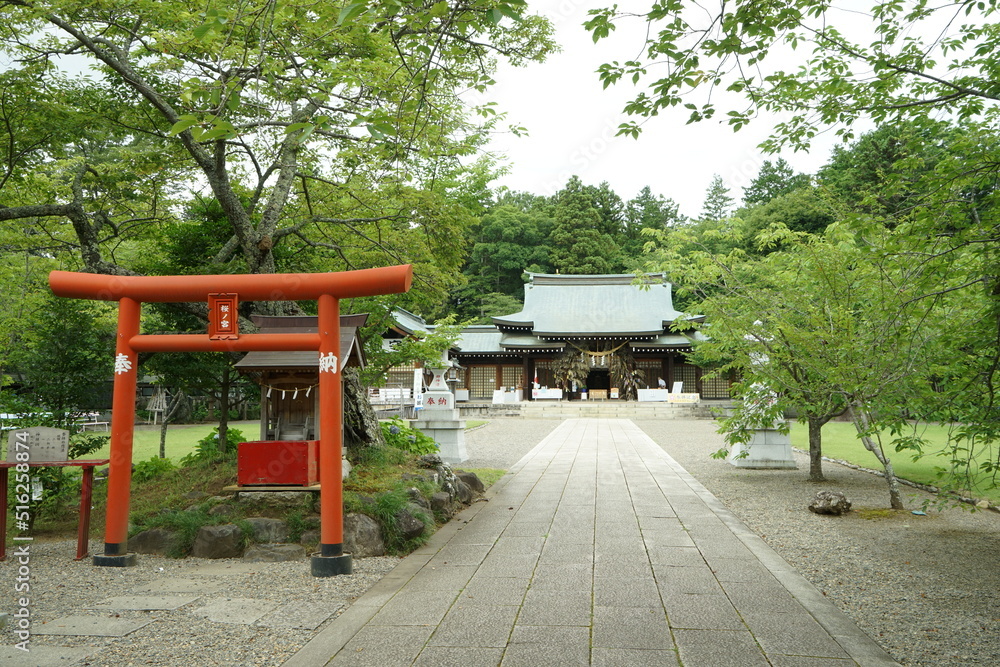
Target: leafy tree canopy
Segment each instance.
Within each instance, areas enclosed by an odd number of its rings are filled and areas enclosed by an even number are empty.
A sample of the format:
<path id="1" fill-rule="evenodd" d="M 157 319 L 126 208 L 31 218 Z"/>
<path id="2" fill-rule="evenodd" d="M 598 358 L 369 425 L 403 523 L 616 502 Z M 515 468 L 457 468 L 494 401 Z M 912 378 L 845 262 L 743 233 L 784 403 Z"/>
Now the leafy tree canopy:
<path id="1" fill-rule="evenodd" d="M 942 109 L 960 120 L 995 114 L 996 83 L 1000 60 L 1000 30 L 996 4 L 963 0 L 937 3 L 872 0 L 865 11 L 852 2 L 801 0 L 773 3 L 744 0 L 699 4 L 677 0 L 650 3 L 648 11 L 626 11 L 617 6 L 592 10 L 586 26 L 596 41 L 608 36 L 619 21 L 638 20 L 649 24 L 640 58 L 606 63 L 599 72 L 606 86 L 628 79 L 642 88 L 625 109 L 631 115 L 650 118 L 671 107 L 682 106 L 690 111 L 689 122 L 712 118 L 720 111 L 735 130 L 749 123 L 760 109 L 787 115 L 766 145 L 774 151 L 782 145 L 806 149 L 820 126 L 836 126 L 838 135 L 851 139 L 856 121 L 871 119 L 877 126 L 902 116 L 929 120 Z M 638 134 L 639 123 L 631 121 L 620 126 L 623 133 Z M 712 93 L 735 92 L 736 97 Z"/>

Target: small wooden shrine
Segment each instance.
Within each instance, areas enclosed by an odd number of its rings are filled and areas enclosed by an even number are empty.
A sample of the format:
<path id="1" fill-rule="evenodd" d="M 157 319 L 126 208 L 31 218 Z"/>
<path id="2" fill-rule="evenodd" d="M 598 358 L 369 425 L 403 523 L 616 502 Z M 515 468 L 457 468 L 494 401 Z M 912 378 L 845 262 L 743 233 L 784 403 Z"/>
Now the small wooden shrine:
<path id="1" fill-rule="evenodd" d="M 287 441 L 318 440 L 319 406 L 317 389 L 319 381 L 319 354 L 315 351 L 250 351 L 236 366 L 237 370 L 250 377 L 261 386 L 261 406 L 260 441 Z M 367 314 L 340 316 L 340 371 L 347 367 L 364 367 L 365 359 L 358 331 L 367 320 Z M 316 316 L 254 316 L 253 320 L 262 333 L 316 333 L 318 329 Z"/>

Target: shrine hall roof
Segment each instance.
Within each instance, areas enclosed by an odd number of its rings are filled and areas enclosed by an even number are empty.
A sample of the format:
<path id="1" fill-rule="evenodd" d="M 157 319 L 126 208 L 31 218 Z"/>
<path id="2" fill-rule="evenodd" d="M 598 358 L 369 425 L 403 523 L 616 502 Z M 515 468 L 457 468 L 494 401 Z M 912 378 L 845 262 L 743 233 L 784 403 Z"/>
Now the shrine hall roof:
<path id="1" fill-rule="evenodd" d="M 525 285 L 524 307 L 520 312 L 492 319 L 498 328 L 506 332 L 522 332 L 541 337 L 556 338 L 602 335 L 630 337 L 653 337 L 663 335 L 667 326 L 683 314 L 674 308 L 672 301 L 672 287 L 663 274 L 648 274 L 643 277 L 641 286 L 636 284 L 636 276 L 628 274 L 604 275 L 558 275 L 529 273 L 530 282 Z"/>

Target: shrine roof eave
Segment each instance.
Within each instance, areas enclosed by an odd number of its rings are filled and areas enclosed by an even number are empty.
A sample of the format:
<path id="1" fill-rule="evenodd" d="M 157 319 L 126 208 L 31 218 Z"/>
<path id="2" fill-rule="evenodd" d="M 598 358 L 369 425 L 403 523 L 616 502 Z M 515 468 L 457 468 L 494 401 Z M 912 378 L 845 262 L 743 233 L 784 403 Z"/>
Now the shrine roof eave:
<path id="1" fill-rule="evenodd" d="M 641 331 L 614 331 L 584 332 L 577 331 L 565 332 L 544 332 L 534 331 L 533 335 L 540 338 L 579 339 L 610 338 L 626 339 L 637 338 L 655 338 L 664 335 L 664 331 L 660 329 L 659 330 Z"/>
<path id="2" fill-rule="evenodd" d="M 497 328 L 501 330 L 507 328 L 511 328 L 521 330 L 530 330 L 534 328 L 534 322 L 527 320 L 513 320 L 494 317 L 492 319 Z"/>
<path id="3" fill-rule="evenodd" d="M 555 343 L 544 343 L 541 342 L 533 344 L 528 343 L 520 344 L 503 344 L 503 348 L 506 350 L 515 350 L 519 351 L 528 350 L 534 350 L 557 351 L 565 348 L 565 343 L 561 342 Z"/>

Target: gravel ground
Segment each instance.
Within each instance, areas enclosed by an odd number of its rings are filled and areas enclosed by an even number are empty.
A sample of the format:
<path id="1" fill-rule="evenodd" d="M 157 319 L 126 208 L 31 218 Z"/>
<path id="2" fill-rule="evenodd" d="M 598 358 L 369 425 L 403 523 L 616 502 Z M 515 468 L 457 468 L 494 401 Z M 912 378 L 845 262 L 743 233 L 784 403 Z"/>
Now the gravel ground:
<path id="1" fill-rule="evenodd" d="M 652 438 L 897 659 L 907 665 L 1000 665 L 1000 518 L 995 513 L 954 510 L 922 517 L 905 512 L 867 520 L 857 511 L 843 517 L 821 517 L 805 509 L 816 490 L 843 490 L 857 509 L 888 507 L 883 479 L 829 463 L 825 468 L 829 481 L 819 486 L 806 481 L 807 459 L 800 455 L 798 471 L 747 471 L 708 457 L 722 445 L 712 421 L 637 421 Z M 89 561 L 74 562 L 75 541 L 36 542 L 31 545 L 31 612 L 35 628 L 65 616 L 95 616 L 156 621 L 122 638 L 33 636 L 31 647 L 52 646 L 93 647 L 93 656 L 77 665 L 279 665 L 331 621 L 312 628 L 285 627 L 299 610 L 333 611 L 332 619 L 398 562 L 392 558 L 354 559 L 354 577 L 312 578 L 307 562 L 248 564 L 237 561 L 175 560 L 142 555 L 136 568 L 94 568 Z M 558 425 L 556 420 L 499 419 L 466 434 L 470 459 L 462 467 L 509 468 Z M 186 581 L 199 598 L 173 611 L 88 610 L 111 597 L 137 594 L 175 580 Z M 205 619 L 205 606 L 226 600 L 248 600 L 247 607 L 268 611 L 255 625 Z M 0 566 L 1 611 L 14 611 L 16 569 L 10 559 Z M 906 500 L 915 509 L 927 495 L 911 489 Z M 17 641 L 9 628 L 0 633 L 0 644 L 8 646 Z M 19 664 L 69 664 L 28 661 Z"/>

